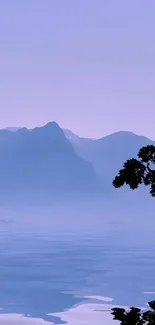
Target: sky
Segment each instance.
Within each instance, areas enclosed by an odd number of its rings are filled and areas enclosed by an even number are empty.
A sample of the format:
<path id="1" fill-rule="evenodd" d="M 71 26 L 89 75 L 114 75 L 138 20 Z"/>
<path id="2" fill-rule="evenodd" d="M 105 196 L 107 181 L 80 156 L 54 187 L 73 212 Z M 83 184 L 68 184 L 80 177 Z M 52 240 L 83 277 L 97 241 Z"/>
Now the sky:
<path id="1" fill-rule="evenodd" d="M 130 130 L 139 134 L 144 134 L 155 140 L 155 0 L 32 0 L 0 0 L 0 128 L 15 126 L 25 126 L 29 127 L 40 126 L 50 121 L 55 121 L 62 127 L 70 129 L 81 136 L 98 137 L 120 130 Z"/>

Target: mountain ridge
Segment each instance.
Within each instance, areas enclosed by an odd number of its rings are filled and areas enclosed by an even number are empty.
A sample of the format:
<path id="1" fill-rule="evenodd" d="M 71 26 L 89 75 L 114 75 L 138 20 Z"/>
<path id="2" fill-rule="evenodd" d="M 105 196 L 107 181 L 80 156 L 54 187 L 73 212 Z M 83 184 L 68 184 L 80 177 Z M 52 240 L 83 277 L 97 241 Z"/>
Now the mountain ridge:
<path id="1" fill-rule="evenodd" d="M 76 193 L 89 193 L 97 191 L 100 189 L 100 183 L 91 164 L 77 155 L 71 143 L 66 138 L 63 131 L 56 122 L 51 122 L 41 127 L 37 127 L 31 130 L 24 128 L 20 128 L 18 131 L 14 132 L 7 130 L 0 130 L 0 153 L 1 157 L 0 164 L 0 191 L 6 190 L 26 190 L 33 189 L 49 191 L 53 195 L 57 194 Z"/>
<path id="2" fill-rule="evenodd" d="M 3 170 L 10 167 L 16 168 L 16 162 L 22 178 L 22 172 L 25 176 L 23 186 L 31 178 L 37 187 L 50 189 L 50 185 L 53 181 L 53 186 L 57 187 L 58 193 L 60 188 L 66 191 L 70 186 L 70 191 L 74 191 L 76 186 L 79 190 L 85 187 L 85 191 L 89 193 L 89 189 L 97 188 L 99 183 L 104 191 L 112 190 L 112 181 L 125 161 L 130 158 L 136 157 L 138 152 L 141 147 L 150 144 L 155 144 L 155 142 L 144 136 L 138 135 L 129 131 L 119 131 L 98 139 L 92 139 L 80 137 L 69 130 L 61 129 L 56 122 L 50 122 L 41 127 L 36 127 L 32 129 L 20 128 L 14 132 L 10 130 L 0 130 L 0 143 L 1 163 L 0 168 Z M 4 177 L 5 173 L 2 173 L 1 178 L 4 183 Z M 14 160 L 9 164 L 13 154 Z M 39 174 L 42 179 L 39 183 Z M 63 178 L 64 184 L 61 183 Z M 8 169 L 8 174 L 11 172 Z M 27 168 L 29 165 L 29 171 Z"/>
<path id="3" fill-rule="evenodd" d="M 92 164 L 97 174 L 102 180 L 107 187 L 111 186 L 112 181 L 115 176 L 126 160 L 134 157 L 135 159 L 137 156 L 137 154 L 140 148 L 149 144 L 153 144 L 155 145 L 154 141 L 144 136 L 138 135 L 132 132 L 128 131 L 119 131 L 98 139 L 91 139 L 83 140 L 83 138 L 79 138 L 79 141 L 74 141 L 74 136 L 69 140 L 72 144 L 77 154 L 88 161 Z"/>
<path id="4" fill-rule="evenodd" d="M 86 137 L 85 137 L 78 135 L 71 130 L 72 129 L 61 128 L 63 131 L 66 137 L 69 136 L 73 136 L 73 138 L 78 139 L 88 140 L 92 140 L 96 141 L 104 139 L 107 137 L 114 136 L 112 135 L 116 136 L 120 134 L 124 135 L 125 134 L 134 135 L 136 136 L 145 138 L 151 141 L 155 142 L 155 140 L 151 139 L 147 136 L 138 134 L 132 131 L 126 130 L 122 130 L 116 131 L 98 138 Z M 44 127 L 49 124 L 54 123 L 58 125 L 58 123 L 54 121 L 50 122 L 49 122 L 42 126 L 37 126 L 32 128 L 22 127 L 11 127 L 1 128 L 0 131 L 5 130 L 7 130 L 13 132 L 13 131 L 15 132 L 21 129 L 34 130 L 32 129 L 40 128 Z"/>

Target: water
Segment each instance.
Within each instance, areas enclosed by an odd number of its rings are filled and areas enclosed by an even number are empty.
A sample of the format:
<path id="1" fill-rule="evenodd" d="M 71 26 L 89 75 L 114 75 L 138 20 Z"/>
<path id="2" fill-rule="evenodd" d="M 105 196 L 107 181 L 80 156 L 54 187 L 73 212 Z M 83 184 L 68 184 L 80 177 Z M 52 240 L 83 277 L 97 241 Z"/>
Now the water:
<path id="1" fill-rule="evenodd" d="M 54 316 L 49 316 L 48 314 L 57 314 L 76 305 L 90 302 L 85 296 L 96 296 L 113 297 L 113 305 L 127 306 L 131 305 L 144 306 L 148 300 L 154 299 L 154 293 L 147 295 L 143 292 L 155 292 L 154 276 L 155 272 L 155 219 L 152 211 L 148 214 L 142 205 L 138 215 L 136 206 L 127 209 L 118 205 L 114 208 L 110 203 L 107 207 L 103 204 L 88 206 L 62 206 L 54 207 L 50 206 L 42 207 L 1 207 L 0 213 L 0 305 L 2 314 L 22 314 L 60 324 L 60 319 Z"/>

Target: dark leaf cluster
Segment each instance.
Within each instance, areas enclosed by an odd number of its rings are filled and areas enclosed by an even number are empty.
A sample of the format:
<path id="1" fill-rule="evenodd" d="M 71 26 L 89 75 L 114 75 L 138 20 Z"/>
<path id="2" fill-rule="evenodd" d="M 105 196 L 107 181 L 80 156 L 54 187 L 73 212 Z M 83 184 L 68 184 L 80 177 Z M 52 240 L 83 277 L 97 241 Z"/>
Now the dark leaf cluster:
<path id="1" fill-rule="evenodd" d="M 137 189 L 139 185 L 143 184 L 147 186 L 149 185 L 150 187 L 150 194 L 155 197 L 155 170 L 149 166 L 151 165 L 152 167 L 154 163 L 155 165 L 155 146 L 151 145 L 145 147 L 143 147 L 139 150 L 138 155 L 139 159 L 135 159 L 133 158 L 128 160 L 124 163 L 123 167 L 113 181 L 113 185 L 116 189 L 124 185 L 129 185 L 129 186 L 132 190 Z"/>
<path id="2" fill-rule="evenodd" d="M 113 315 L 113 319 L 119 321 L 121 325 L 155 325 L 155 301 L 152 301 L 148 303 L 150 309 L 146 311 L 142 311 L 141 309 L 133 307 L 131 307 L 129 311 L 124 310 L 126 309 L 118 308 L 113 308 L 111 314 Z"/>

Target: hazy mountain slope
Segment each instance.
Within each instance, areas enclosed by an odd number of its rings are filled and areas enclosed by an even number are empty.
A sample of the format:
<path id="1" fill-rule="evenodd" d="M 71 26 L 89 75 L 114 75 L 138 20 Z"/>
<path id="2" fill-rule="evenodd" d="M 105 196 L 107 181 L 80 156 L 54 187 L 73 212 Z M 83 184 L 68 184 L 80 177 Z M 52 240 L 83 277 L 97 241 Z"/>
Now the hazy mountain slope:
<path id="1" fill-rule="evenodd" d="M 66 138 L 62 130 L 55 122 L 49 123 L 43 127 L 37 128 L 30 130 L 23 128 L 15 132 L 12 132 L 8 130 L 1 130 L 0 133 L 0 184 L 0 191 L 23 190 L 27 189 L 51 191 L 53 193 L 62 193 L 78 191 L 88 193 L 99 190 L 99 182 L 91 164 L 76 155 L 72 145 Z"/>
<path id="2" fill-rule="evenodd" d="M 21 127 L 8 127 L 5 129 L 13 132 L 14 132 L 18 131 L 20 128 Z"/>
<path id="3" fill-rule="evenodd" d="M 111 182 L 126 159 L 136 157 L 138 150 L 143 146 L 150 144 L 154 144 L 154 142 L 147 138 L 130 132 L 123 131 L 115 133 L 97 140 L 81 138 L 69 130 L 62 130 L 55 122 L 30 130 L 22 128 L 13 133 L 8 130 L 0 130 L 0 153 L 1 157 L 0 162 L 0 191 L 22 189 L 44 189 L 49 192 L 56 193 L 72 192 L 76 191 L 88 193 L 96 191 L 100 188 L 100 184 L 99 179 L 101 179 L 105 190 L 112 187 Z"/>
<path id="4" fill-rule="evenodd" d="M 88 138 L 86 138 L 80 137 L 74 133 L 70 130 L 66 129 L 63 129 L 63 131 L 67 139 L 73 144 L 76 142 L 86 142 L 92 140 L 94 139 Z"/>
<path id="5" fill-rule="evenodd" d="M 122 166 L 123 162 L 128 159 L 137 156 L 137 153 L 140 147 L 150 144 L 155 144 L 153 141 L 145 137 L 137 135 L 131 132 L 124 131 L 120 131 L 96 140 L 87 139 L 83 139 L 79 137 L 78 141 L 71 137 L 70 140 L 77 154 L 81 157 L 92 163 L 98 175 L 104 180 L 104 184 L 111 185 L 111 181 L 118 171 Z"/>

